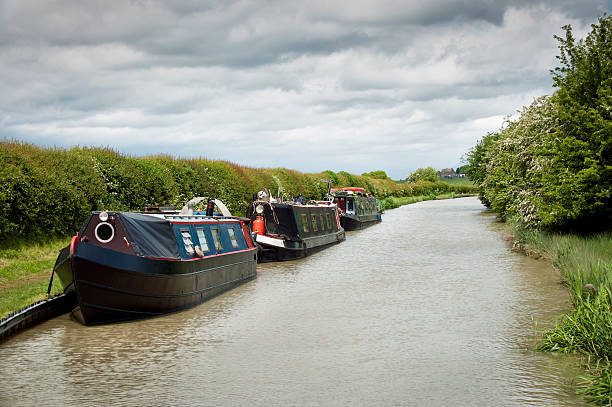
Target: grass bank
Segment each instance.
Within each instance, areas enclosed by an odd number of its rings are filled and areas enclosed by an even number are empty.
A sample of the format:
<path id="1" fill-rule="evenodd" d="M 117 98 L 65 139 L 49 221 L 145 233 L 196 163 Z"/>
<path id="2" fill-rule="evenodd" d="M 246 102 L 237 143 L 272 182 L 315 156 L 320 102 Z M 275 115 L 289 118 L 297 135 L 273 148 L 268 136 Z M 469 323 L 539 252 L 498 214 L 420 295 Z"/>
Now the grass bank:
<path id="1" fill-rule="evenodd" d="M 431 200 L 452 199 L 463 196 L 454 192 L 448 192 L 450 193 L 438 194 L 433 193 L 425 195 L 402 197 L 388 197 L 382 200 L 381 201 L 381 207 L 383 211 L 385 210 L 397 208 L 404 205 L 412 204 L 423 201 Z"/>
<path id="2" fill-rule="evenodd" d="M 589 402 L 599 405 L 612 405 L 612 232 L 606 232 L 587 237 L 539 232 L 519 227 L 516 223 L 510 223 L 516 238 L 515 248 L 533 256 L 540 256 L 551 261 L 559 271 L 570 292 L 573 309 L 570 313 L 561 316 L 555 327 L 538 333 L 539 338 L 538 351 L 582 354 L 586 373 L 578 378 L 578 390 Z"/>
<path id="3" fill-rule="evenodd" d="M 444 182 L 450 185 L 457 186 L 475 186 L 475 185 L 469 178 L 465 177 L 455 177 L 457 178 L 440 179 Z"/>
<path id="4" fill-rule="evenodd" d="M 43 243 L 30 243 L 22 242 L 14 243 L 9 247 L 0 248 L 0 320 L 12 312 L 20 309 L 39 300 L 45 299 L 52 270 L 60 249 L 69 243 L 70 238 L 53 239 Z M 61 288 L 55 279 L 52 289 L 52 294 L 61 293 Z"/>

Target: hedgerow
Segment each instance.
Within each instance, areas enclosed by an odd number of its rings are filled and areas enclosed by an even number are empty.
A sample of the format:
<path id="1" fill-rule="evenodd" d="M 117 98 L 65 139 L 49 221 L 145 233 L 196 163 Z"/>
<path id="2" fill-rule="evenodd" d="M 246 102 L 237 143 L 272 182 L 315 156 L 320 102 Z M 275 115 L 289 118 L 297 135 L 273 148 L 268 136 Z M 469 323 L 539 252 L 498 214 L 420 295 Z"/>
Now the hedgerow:
<path id="1" fill-rule="evenodd" d="M 327 194 L 327 183 L 320 180 L 332 179 L 332 187 L 358 186 L 379 198 L 437 194 L 453 191 L 460 193 L 467 192 L 463 186 L 450 186 L 442 181 L 432 182 L 421 181 L 411 184 L 399 184 L 387 178 L 354 175 L 343 171 L 336 173 L 329 171 L 311 174 L 280 168 L 265 169 L 244 167 L 229 162 L 204 159 L 179 159 L 164 155 L 137 157 L 122 154 L 109 148 L 73 148 L 68 150 L 59 148 L 48 149 L 17 141 L 1 141 L 0 146 L 0 244 L 19 239 L 44 239 L 69 236 L 75 233 L 92 210 L 114 210 L 118 211 L 141 210 L 148 206 L 172 205 L 179 208 L 194 196 L 211 196 L 223 200 L 233 214 L 243 215 L 254 194 L 260 189 L 265 187 L 275 194 L 279 192 L 287 199 L 301 194 L 310 199 L 320 199 Z"/>

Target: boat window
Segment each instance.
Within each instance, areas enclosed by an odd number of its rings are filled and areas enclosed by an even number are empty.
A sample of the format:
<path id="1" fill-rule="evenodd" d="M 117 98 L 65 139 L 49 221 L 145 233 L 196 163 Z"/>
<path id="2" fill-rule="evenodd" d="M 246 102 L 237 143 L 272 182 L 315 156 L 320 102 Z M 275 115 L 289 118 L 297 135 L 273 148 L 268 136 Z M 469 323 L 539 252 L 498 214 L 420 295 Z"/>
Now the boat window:
<path id="1" fill-rule="evenodd" d="M 307 233 L 309 232 L 308 219 L 306 214 L 301 214 L 301 221 L 303 228 L 303 232 Z"/>
<path id="2" fill-rule="evenodd" d="M 234 248 L 238 248 L 239 246 L 235 233 L 234 229 L 230 227 L 230 228 L 227 229 L 228 231 L 231 243 Z"/>
<path id="3" fill-rule="evenodd" d="M 347 199 L 346 206 L 346 211 L 354 211 L 354 204 L 353 206 L 354 201 L 352 199 L 350 200 Z"/>
<path id="4" fill-rule="evenodd" d="M 197 235 L 199 240 L 202 251 L 205 253 L 210 251 L 207 240 L 205 234 L 205 232 L 203 228 L 196 228 Z"/>
<path id="5" fill-rule="evenodd" d="M 221 251 L 224 249 L 223 248 L 219 231 L 217 227 L 211 227 L 211 231 L 216 251 Z"/>
<path id="6" fill-rule="evenodd" d="M 191 235 L 189 231 L 189 229 L 181 229 L 181 234 L 183 241 L 186 253 L 190 256 L 192 256 L 195 254 L 194 247 Z"/>
<path id="7" fill-rule="evenodd" d="M 319 216 L 320 219 L 321 229 L 324 230 L 326 229 L 326 225 L 323 214 L 322 212 Z"/>
<path id="8" fill-rule="evenodd" d="M 330 213 L 326 213 L 326 217 L 327 223 L 329 229 L 333 229 L 332 221 L 331 219 L 331 215 Z"/>
<path id="9" fill-rule="evenodd" d="M 311 217 L 312 221 L 313 231 L 316 232 L 318 231 L 317 222 L 317 216 L 314 214 L 312 214 Z"/>

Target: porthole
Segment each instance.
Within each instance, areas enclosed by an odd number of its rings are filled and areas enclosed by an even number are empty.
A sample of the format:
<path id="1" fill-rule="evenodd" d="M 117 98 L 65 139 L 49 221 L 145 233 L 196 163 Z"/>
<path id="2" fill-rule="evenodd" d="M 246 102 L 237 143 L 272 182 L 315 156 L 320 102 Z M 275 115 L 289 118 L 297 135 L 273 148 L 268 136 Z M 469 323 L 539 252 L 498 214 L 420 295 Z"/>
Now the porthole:
<path id="1" fill-rule="evenodd" d="M 107 222 L 101 222 L 96 226 L 95 231 L 95 235 L 98 241 L 102 243 L 107 243 L 111 241 L 114 237 L 114 229 L 112 225 Z"/>

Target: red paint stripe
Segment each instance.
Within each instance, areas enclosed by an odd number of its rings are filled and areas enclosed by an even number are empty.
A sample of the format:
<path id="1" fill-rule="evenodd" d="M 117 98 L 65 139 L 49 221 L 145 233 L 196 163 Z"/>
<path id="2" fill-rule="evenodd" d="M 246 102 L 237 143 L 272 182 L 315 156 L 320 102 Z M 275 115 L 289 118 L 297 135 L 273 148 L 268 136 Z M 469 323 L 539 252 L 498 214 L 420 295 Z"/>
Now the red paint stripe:
<path id="1" fill-rule="evenodd" d="M 255 246 L 252 241 L 251 236 L 251 235 L 247 226 L 243 223 L 242 225 L 241 223 L 243 234 L 247 243 L 247 246 L 251 248 Z"/>

